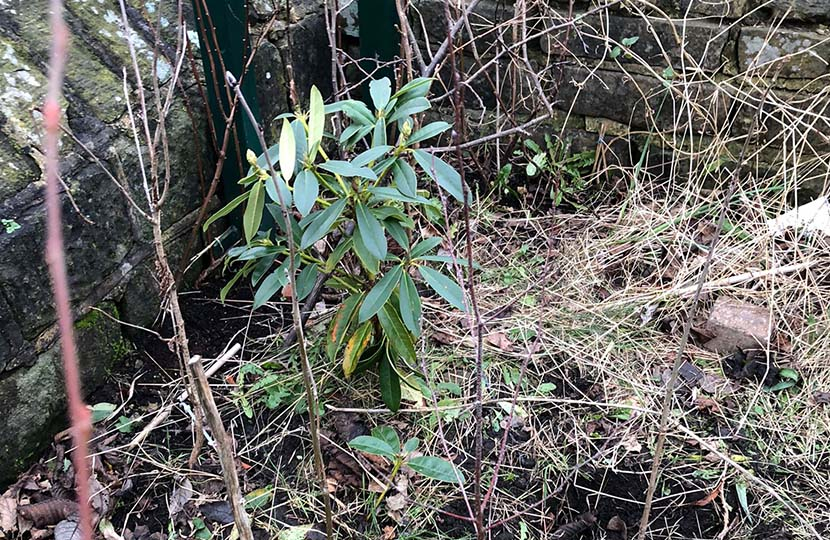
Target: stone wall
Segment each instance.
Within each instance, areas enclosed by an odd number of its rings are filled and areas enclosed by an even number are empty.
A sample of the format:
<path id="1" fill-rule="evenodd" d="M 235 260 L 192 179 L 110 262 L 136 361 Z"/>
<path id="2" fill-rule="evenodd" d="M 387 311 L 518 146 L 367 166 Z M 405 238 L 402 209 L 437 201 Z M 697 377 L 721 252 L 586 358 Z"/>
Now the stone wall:
<path id="1" fill-rule="evenodd" d="M 760 160 L 773 171 L 781 164 L 782 130 L 794 141 L 810 139 L 812 158 L 830 153 L 830 100 L 827 85 L 830 78 L 830 0 L 657 0 L 651 7 L 639 2 L 625 2 L 583 17 L 600 3 L 573 2 L 574 25 L 547 33 L 545 29 L 566 23 L 571 3 L 561 0 L 541 3 L 527 2 L 527 36 L 545 34 L 527 41 L 527 56 L 555 110 L 552 118 L 532 131 L 560 135 L 573 141 L 575 150 L 597 147 L 598 142 L 613 144 L 614 159 L 626 167 L 635 162 L 646 144 L 650 145 L 649 163 L 659 167 L 672 158 L 662 152 L 650 129 L 684 131 L 689 125 L 676 121 L 684 100 L 693 103 L 698 115 L 689 115 L 692 131 L 709 137 L 726 134 L 727 127 L 733 136 L 747 130 L 766 83 L 772 87 L 768 102 L 789 110 L 779 116 L 769 104 L 760 129 L 760 142 L 772 142 L 761 152 Z M 469 19 L 476 36 L 476 52 L 468 45 L 460 57 L 466 74 L 479 72 L 480 63 L 487 63 L 498 49 L 495 28 L 514 18 L 515 2 L 482 0 Z M 514 66 L 521 75 L 516 82 L 519 97 L 536 104 L 535 111 L 519 105 L 515 110 L 517 120 L 524 122 L 546 111 L 519 55 L 501 58 L 498 76 L 491 66 L 488 79 L 503 83 L 502 112 L 509 103 Z M 443 0 L 413 0 L 410 14 L 422 50 L 428 40 L 433 51 L 446 35 Z M 466 105 L 474 121 L 484 120 L 482 131 L 492 131 L 497 100 L 486 77 L 480 75 L 468 82 Z M 827 189 L 826 165 L 823 170 L 805 157 L 805 184 L 812 196 Z M 513 41 L 510 26 L 501 36 L 502 48 Z M 734 159 L 740 151 L 740 143 L 728 148 Z M 742 107 L 735 104 L 742 99 L 751 105 Z M 446 69 L 440 76 L 449 84 Z M 503 128 L 513 127 L 502 119 Z"/>
<path id="2" fill-rule="evenodd" d="M 5 417 L 0 435 L 0 485 L 28 465 L 51 434 L 65 426 L 65 402 L 50 283 L 42 252 L 45 227 L 43 159 L 38 108 L 45 94 L 49 39 L 47 0 L 0 0 L 0 355 L 0 407 Z M 67 188 L 63 195 L 64 230 L 69 275 L 85 389 L 90 392 L 129 349 L 129 329 L 118 324 L 116 319 L 143 326 L 152 325 L 159 312 L 151 245 L 151 231 L 103 171 L 70 137 L 61 140 L 61 176 Z M 114 172 L 119 170 L 135 189 L 140 181 L 139 164 L 129 128 L 122 83 L 122 68 L 130 66 L 117 0 L 71 0 L 66 3 L 66 19 L 72 34 L 65 89 L 65 125 Z M 173 182 L 163 216 L 171 259 L 177 262 L 212 174 L 214 155 L 209 147 L 206 109 L 187 64 L 168 123 Z M 286 64 L 293 64 L 298 88 L 305 90 L 314 82 L 325 89 L 330 76 L 324 22 L 318 1 L 297 0 L 291 3 L 292 39 L 289 43 L 284 14 L 273 27 L 254 65 L 263 116 L 267 121 L 289 108 Z M 152 26 L 159 20 L 166 43 L 175 44 L 175 2 L 130 0 L 128 14 L 142 71 L 149 75 L 152 56 Z M 258 1 L 252 7 L 253 26 L 260 29 L 273 14 L 272 2 Z M 159 72 L 163 85 L 170 80 L 172 46 L 163 46 Z M 199 46 L 195 30 L 188 32 L 194 48 Z M 131 73 L 127 81 L 132 93 L 136 87 Z"/>

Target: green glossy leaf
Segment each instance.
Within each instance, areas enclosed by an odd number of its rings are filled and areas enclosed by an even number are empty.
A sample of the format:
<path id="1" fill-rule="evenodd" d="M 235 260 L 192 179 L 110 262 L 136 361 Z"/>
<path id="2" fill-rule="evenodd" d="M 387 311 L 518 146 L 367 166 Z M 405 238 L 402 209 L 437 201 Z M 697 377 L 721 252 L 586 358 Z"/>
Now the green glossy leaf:
<path id="1" fill-rule="evenodd" d="M 295 173 L 296 171 L 296 165 L 304 162 L 308 149 L 308 145 L 306 128 L 303 122 L 298 119 L 291 122 L 291 126 L 293 131 L 295 143 Z"/>
<path id="2" fill-rule="evenodd" d="M 436 480 L 449 483 L 464 484 L 465 480 L 462 473 L 451 463 L 443 459 L 432 456 L 418 456 L 408 460 L 407 465 L 415 471 L 424 476 Z"/>
<path id="3" fill-rule="evenodd" d="M 411 259 L 416 259 L 425 255 L 433 250 L 442 243 L 442 237 L 434 237 L 428 238 L 417 243 L 412 249 L 410 253 Z"/>
<path id="4" fill-rule="evenodd" d="M 415 144 L 434 137 L 444 132 L 453 126 L 449 123 L 442 121 L 436 121 L 438 122 L 433 122 L 423 127 L 411 135 L 407 140 L 407 145 Z"/>
<path id="5" fill-rule="evenodd" d="M 375 124 L 373 130 L 372 147 L 386 145 L 387 141 L 386 126 L 386 122 L 384 118 L 379 118 Z"/>
<path id="6" fill-rule="evenodd" d="M 379 270 L 380 260 L 370 253 L 364 244 L 361 235 L 355 233 L 352 237 L 353 242 L 352 247 L 353 252 L 356 254 L 362 265 L 370 274 L 377 274 Z"/>
<path id="7" fill-rule="evenodd" d="M 347 298 L 341 305 L 333 319 L 329 327 L 326 348 L 326 352 L 329 360 L 333 361 L 336 357 L 337 353 L 342 345 L 344 339 L 356 315 L 358 306 L 363 297 L 362 293 L 360 294 L 354 294 Z"/>
<path id="8" fill-rule="evenodd" d="M 316 264 L 310 264 L 305 266 L 297 277 L 296 281 L 297 291 L 296 290 L 298 300 L 303 300 L 309 295 L 313 288 L 317 277 L 319 273 L 318 268 Z"/>
<path id="9" fill-rule="evenodd" d="M 362 167 L 366 166 L 383 156 L 391 150 L 392 150 L 392 146 L 386 145 L 379 145 L 371 148 L 353 158 L 351 162 L 354 166 Z"/>
<path id="10" fill-rule="evenodd" d="M 379 221 L 371 213 L 364 204 L 357 202 L 355 209 L 357 225 L 356 235 L 360 235 L 363 243 L 372 255 L 381 260 L 385 259 L 387 252 L 387 241 L 385 232 Z"/>
<path id="11" fill-rule="evenodd" d="M 398 90 L 392 97 L 406 99 L 417 97 L 425 97 L 429 92 L 430 87 L 434 79 L 429 77 L 420 77 L 411 81 Z"/>
<path id="12" fill-rule="evenodd" d="M 375 315 L 383 306 L 387 301 L 398 284 L 400 280 L 402 272 L 402 267 L 398 265 L 387 272 L 370 290 L 360 308 L 358 318 L 360 322 L 366 321 Z"/>
<path id="13" fill-rule="evenodd" d="M 404 272 L 401 279 L 399 298 L 401 319 L 409 331 L 416 336 L 420 335 L 421 304 L 416 285 L 408 273 Z"/>
<path id="14" fill-rule="evenodd" d="M 254 300 L 253 309 L 257 309 L 270 300 L 287 282 L 287 278 L 284 267 L 280 266 L 265 278 L 255 293 Z"/>
<path id="15" fill-rule="evenodd" d="M 272 248 L 272 251 L 259 258 L 253 270 L 251 277 L 251 282 L 252 286 L 256 286 L 272 265 L 278 254 L 277 250 Z"/>
<path id="16" fill-rule="evenodd" d="M 379 110 L 384 109 L 389 102 L 391 95 L 391 81 L 387 78 L 383 78 L 378 80 L 374 80 L 369 83 L 369 89 L 371 98 L 376 109 Z"/>
<path id="17" fill-rule="evenodd" d="M 384 441 L 394 449 L 394 453 L 399 453 L 401 449 L 400 441 L 398 436 L 394 429 L 388 426 L 377 426 L 371 430 L 371 435 L 374 437 Z"/>
<path id="18" fill-rule="evenodd" d="M 377 175 L 370 168 L 364 167 L 359 167 L 347 161 L 335 160 L 330 160 L 320 164 L 319 168 L 341 176 L 366 178 L 372 180 L 377 180 Z"/>
<path id="19" fill-rule="evenodd" d="M 330 274 L 333 272 L 339 262 L 345 254 L 352 246 L 353 241 L 350 237 L 341 241 L 331 253 L 327 259 L 324 268 L 324 273 Z"/>
<path id="20" fill-rule="evenodd" d="M 356 368 L 359 360 L 372 342 L 374 330 L 374 326 L 371 321 L 367 321 L 358 327 L 354 333 L 349 339 L 346 344 L 342 365 L 343 372 L 346 378 L 350 377 Z"/>
<path id="21" fill-rule="evenodd" d="M 421 150 L 413 150 L 413 155 L 418 163 L 430 177 L 455 198 L 459 201 L 463 201 L 463 191 L 461 178 L 459 173 L 448 164 L 436 156 L 425 151 Z"/>
<path id="22" fill-rule="evenodd" d="M 235 198 L 215 213 L 203 223 L 202 229 L 205 231 L 215 222 L 225 216 L 231 213 L 234 209 L 247 200 L 250 195 L 250 191 L 246 191 Z"/>
<path id="23" fill-rule="evenodd" d="M 336 221 L 341 215 L 347 203 L 347 199 L 340 199 L 324 210 L 320 212 L 319 216 L 311 223 L 307 227 L 302 236 L 300 248 L 306 249 L 328 234 Z"/>
<path id="24" fill-rule="evenodd" d="M 359 101 L 353 100 L 344 100 L 324 107 L 327 114 L 335 112 L 342 111 L 353 121 L 363 125 L 373 125 L 375 120 L 374 116 L 365 104 Z"/>
<path id="25" fill-rule="evenodd" d="M 285 223 L 285 217 L 281 207 L 276 204 L 267 204 L 266 207 L 273 218 L 279 229 L 282 233 L 287 235 L 289 232 L 288 228 Z M 301 226 L 289 212 L 289 218 L 290 230 L 296 244 L 300 243 L 303 228 Z"/>
<path id="26" fill-rule="evenodd" d="M 279 160 L 281 175 L 285 181 L 289 181 L 293 175 L 296 162 L 296 144 L 293 130 L 287 119 L 284 118 L 280 138 Z"/>
<path id="27" fill-rule="evenodd" d="M 393 201 L 420 204 L 430 204 L 429 200 L 421 196 L 411 197 L 403 194 L 396 188 L 385 186 L 373 187 L 369 188 L 369 192 L 377 199 L 383 201 Z"/>
<path id="28" fill-rule="evenodd" d="M 279 205 L 284 203 L 288 208 L 292 203 L 292 194 L 285 182 L 281 177 L 276 177 L 269 181 L 265 181 L 266 192 L 271 200 Z M 282 201 L 280 201 L 280 196 L 282 197 Z"/>
<path id="29" fill-rule="evenodd" d="M 415 172 L 411 165 L 403 159 L 399 158 L 393 165 L 393 174 L 395 186 L 401 193 L 409 197 L 418 197 L 417 192 L 417 177 Z"/>
<path id="30" fill-rule="evenodd" d="M 393 412 L 397 412 L 400 407 L 401 397 L 401 390 L 399 377 L 392 365 L 388 354 L 381 357 L 378 369 L 381 395 L 385 405 Z"/>
<path id="31" fill-rule="evenodd" d="M 249 244 L 258 231 L 261 223 L 264 205 L 264 187 L 262 182 L 258 182 L 251 188 L 250 195 L 243 217 L 243 226 L 246 240 Z"/>
<path id="32" fill-rule="evenodd" d="M 388 219 L 384 221 L 385 227 L 390 236 L 397 242 L 399 246 L 408 251 L 409 247 L 409 243 L 407 234 L 400 222 L 394 219 Z"/>
<path id="33" fill-rule="evenodd" d="M 304 168 L 297 176 L 294 185 L 294 199 L 295 205 L 300 214 L 304 216 L 309 214 L 315 203 L 319 193 L 319 183 L 314 173 Z"/>
<path id="34" fill-rule="evenodd" d="M 91 419 L 92 423 L 97 423 L 102 421 L 106 419 L 116 410 L 117 406 L 111 403 L 102 402 L 94 404 L 90 407 L 91 413 Z"/>
<path id="35" fill-rule="evenodd" d="M 416 97 L 416 98 L 400 103 L 387 118 L 387 122 L 392 123 L 427 110 L 431 107 L 429 100 L 423 97 Z"/>
<path id="36" fill-rule="evenodd" d="M 391 460 L 394 460 L 395 452 L 393 448 L 385 441 L 376 437 L 368 436 L 358 436 L 350 441 L 348 445 L 352 448 L 365 453 L 385 457 Z"/>
<path id="37" fill-rule="evenodd" d="M 403 452 L 408 453 L 414 452 L 418 447 L 420 442 L 418 438 L 413 437 L 409 439 L 404 443 L 403 448 Z"/>
<path id="38" fill-rule="evenodd" d="M 234 276 L 224 285 L 220 291 L 220 301 L 224 303 L 227 295 L 239 279 L 245 275 L 246 275 L 246 269 L 250 265 L 255 264 L 250 260 L 243 268 L 236 272 Z"/>
<path id="39" fill-rule="evenodd" d="M 377 315 L 382 328 L 388 340 L 390 348 L 394 351 L 396 355 L 404 360 L 407 364 L 412 365 L 416 363 L 416 355 L 414 345 L 411 334 L 407 330 L 402 321 L 396 307 L 391 301 L 383 306 Z"/>
<path id="40" fill-rule="evenodd" d="M 465 311 L 464 297 L 463 292 L 459 285 L 454 281 L 440 272 L 426 266 L 420 266 L 419 271 L 421 275 L 430 287 L 453 306 L 462 311 Z"/>
<path id="41" fill-rule="evenodd" d="M 312 86 L 310 93 L 310 107 L 308 125 L 308 144 L 310 151 L 310 159 L 313 161 L 316 156 L 317 148 L 323 137 L 325 118 L 325 108 L 322 96 L 316 86 Z"/>

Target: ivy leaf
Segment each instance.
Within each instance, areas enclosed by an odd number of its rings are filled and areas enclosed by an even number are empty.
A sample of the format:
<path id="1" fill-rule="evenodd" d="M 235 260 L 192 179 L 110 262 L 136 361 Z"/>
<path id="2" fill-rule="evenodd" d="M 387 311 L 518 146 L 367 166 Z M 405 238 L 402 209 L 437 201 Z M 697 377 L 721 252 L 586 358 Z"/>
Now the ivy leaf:
<path id="1" fill-rule="evenodd" d="M 337 201 L 327 208 L 319 213 L 316 219 L 308 225 L 302 236 L 300 247 L 302 249 L 306 249 L 328 234 L 332 226 L 341 215 L 347 203 L 347 199 L 344 198 Z"/>
<path id="2" fill-rule="evenodd" d="M 438 183 L 443 188 L 459 201 L 463 201 L 463 194 L 462 181 L 459 173 L 451 166 L 436 156 L 423 150 L 413 150 L 413 155 L 418 163 L 430 177 Z"/>
<path id="3" fill-rule="evenodd" d="M 358 364 L 360 358 L 372 342 L 374 326 L 371 321 L 367 321 L 357 328 L 355 332 L 348 341 L 345 348 L 342 366 L 344 375 L 347 379 L 351 376 Z"/>
<path id="4" fill-rule="evenodd" d="M 294 199 L 295 205 L 300 214 L 304 216 L 308 215 L 315 204 L 319 191 L 319 183 L 314 173 L 304 168 L 298 175 L 294 183 Z"/>
<path id="5" fill-rule="evenodd" d="M 440 272 L 426 266 L 420 266 L 419 271 L 421 275 L 430 287 L 437 293 L 455 307 L 461 311 L 465 311 L 464 297 L 463 292 L 459 285 L 454 281 Z"/>
<path id="6" fill-rule="evenodd" d="M 243 226 L 245 234 L 246 242 L 250 243 L 258 231 L 261 223 L 264 205 L 264 187 L 262 182 L 257 182 L 251 190 L 249 198 L 243 218 Z"/>
<path id="7" fill-rule="evenodd" d="M 389 102 L 391 95 L 391 83 L 389 79 L 384 77 L 384 78 L 378 80 L 374 80 L 369 83 L 369 90 L 374 105 L 377 110 L 382 110 Z"/>
<path id="8" fill-rule="evenodd" d="M 401 449 L 399 437 L 398 436 L 394 429 L 388 426 L 377 426 L 371 430 L 371 435 L 374 437 L 384 441 L 393 448 L 395 454 L 399 453 Z"/>
<path id="9" fill-rule="evenodd" d="M 438 122 L 433 122 L 423 127 L 411 135 L 407 140 L 407 145 L 411 145 L 434 137 L 444 132 L 451 127 L 451 124 L 443 121 L 436 121 Z"/>
<path id="10" fill-rule="evenodd" d="M 397 412 L 400 407 L 401 397 L 401 389 L 399 376 L 392 366 L 391 361 L 388 355 L 388 343 L 387 346 L 387 354 L 380 359 L 379 368 L 379 376 L 381 395 L 385 405 L 393 412 Z"/>
<path id="11" fill-rule="evenodd" d="M 359 310 L 358 318 L 360 322 L 366 321 L 375 315 L 383 306 L 389 298 L 400 280 L 402 272 L 402 267 L 397 265 L 384 275 L 374 286 L 367 295 Z"/>
<path id="12" fill-rule="evenodd" d="M 432 456 L 417 456 L 407 462 L 408 466 L 420 474 L 429 478 L 447 483 L 464 484 L 465 480 L 462 473 L 451 463 L 443 459 Z"/>
<path id="13" fill-rule="evenodd" d="M 280 137 L 279 148 L 279 160 L 281 173 L 284 180 L 289 181 L 293 176 L 296 160 L 296 144 L 293 130 L 287 119 L 283 119 L 283 123 Z"/>
<path id="14" fill-rule="evenodd" d="M 391 460 L 394 460 L 395 451 L 386 441 L 372 436 L 358 436 L 350 441 L 348 445 L 352 448 L 365 453 L 385 457 Z"/>
<path id="15" fill-rule="evenodd" d="M 409 274 L 404 272 L 401 280 L 399 297 L 401 318 L 403 322 L 412 334 L 416 336 L 420 336 L 421 303 L 416 286 Z"/>
<path id="16" fill-rule="evenodd" d="M 345 336 L 356 314 L 358 305 L 363 297 L 362 293 L 360 294 L 353 294 L 342 303 L 331 323 L 328 332 L 328 340 L 326 346 L 326 353 L 330 360 L 334 360 L 341 346 Z"/>
<path id="17" fill-rule="evenodd" d="M 325 117 L 325 106 L 320 92 L 316 86 L 312 86 L 310 92 L 310 106 L 308 126 L 308 143 L 310 154 L 310 160 L 313 161 L 316 156 L 319 143 L 322 141 L 324 129 Z"/>
<path id="18" fill-rule="evenodd" d="M 338 174 L 342 176 L 366 178 L 372 180 L 377 180 L 377 176 L 374 171 L 366 167 L 359 167 L 347 161 L 337 160 L 329 160 L 319 165 L 320 168 L 334 174 Z"/>
<path id="19" fill-rule="evenodd" d="M 393 174 L 395 185 L 401 193 L 409 197 L 417 197 L 417 179 L 415 171 L 412 168 L 404 159 L 397 159 L 393 165 Z"/>
<path id="20" fill-rule="evenodd" d="M 381 260 L 385 259 L 387 252 L 387 239 L 383 228 L 378 220 L 369 211 L 364 204 L 357 202 L 355 210 L 357 221 L 357 229 L 356 234 L 360 234 L 363 243 L 372 255 Z"/>

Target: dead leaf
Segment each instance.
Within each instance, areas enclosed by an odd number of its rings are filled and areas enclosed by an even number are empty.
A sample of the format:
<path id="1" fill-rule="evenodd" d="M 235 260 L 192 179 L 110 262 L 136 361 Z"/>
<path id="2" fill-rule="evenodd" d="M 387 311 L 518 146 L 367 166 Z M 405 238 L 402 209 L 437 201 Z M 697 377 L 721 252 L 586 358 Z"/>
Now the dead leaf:
<path id="1" fill-rule="evenodd" d="M 179 482 L 177 482 L 176 486 L 172 492 L 168 501 L 169 514 L 171 518 L 173 518 L 182 511 L 193 496 L 193 487 L 191 481 L 185 477 Z"/>
<path id="2" fill-rule="evenodd" d="M 716 499 L 720 493 L 724 482 L 720 482 L 711 492 L 704 497 L 699 500 L 692 503 L 695 507 L 696 506 L 702 507 L 707 505 Z"/>
<path id="3" fill-rule="evenodd" d="M 109 519 L 103 518 L 99 523 L 98 528 L 101 533 L 106 540 L 124 540 L 124 538 L 116 532 L 115 527 Z"/>
<path id="4" fill-rule="evenodd" d="M 102 516 L 107 514 L 110 508 L 110 500 L 109 489 L 99 482 L 96 477 L 91 477 L 89 480 L 90 503 L 93 509 L 98 516 Z"/>
<path id="5" fill-rule="evenodd" d="M 695 401 L 696 408 L 700 410 L 712 414 L 720 412 L 720 407 L 718 403 L 713 399 L 705 396 L 699 396 Z"/>
<path id="6" fill-rule="evenodd" d="M 637 439 L 635 434 L 631 433 L 620 441 L 620 444 L 626 451 L 634 453 L 640 452 L 642 449 L 642 445 Z"/>
<path id="7" fill-rule="evenodd" d="M 830 404 L 830 392 L 824 392 L 818 391 L 813 394 L 812 399 L 813 403 L 817 405 L 826 404 Z"/>
<path id="8" fill-rule="evenodd" d="M 505 352 L 512 352 L 513 348 L 513 344 L 504 332 L 495 332 L 485 336 L 484 341 L 489 344 Z"/>
<path id="9" fill-rule="evenodd" d="M 406 495 L 399 493 L 394 495 L 390 496 L 385 499 L 388 509 L 393 512 L 397 512 L 402 510 L 407 507 Z"/>
<path id="10" fill-rule="evenodd" d="M 439 331 L 434 331 L 431 335 L 432 339 L 441 344 L 447 345 L 451 345 L 456 342 L 456 338 L 450 334 L 445 332 Z"/>
<path id="11" fill-rule="evenodd" d="M 380 540 L 394 540 L 396 537 L 396 529 L 392 526 L 384 526 L 382 535 Z"/>
<path id="12" fill-rule="evenodd" d="M 9 488 L 0 498 L 0 532 L 11 532 L 16 529 L 17 515 L 17 509 L 18 505 L 16 493 L 14 488 Z"/>
<path id="13" fill-rule="evenodd" d="M 62 520 L 55 526 L 54 535 L 55 540 L 82 540 L 79 524 L 78 522 L 70 520 Z"/>

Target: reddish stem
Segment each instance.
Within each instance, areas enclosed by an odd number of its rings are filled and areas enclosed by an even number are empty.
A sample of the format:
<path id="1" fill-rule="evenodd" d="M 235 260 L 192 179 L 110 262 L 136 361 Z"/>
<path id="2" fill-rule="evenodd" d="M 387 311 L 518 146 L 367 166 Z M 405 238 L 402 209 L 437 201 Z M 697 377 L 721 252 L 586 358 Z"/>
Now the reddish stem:
<path id="1" fill-rule="evenodd" d="M 63 362 L 66 391 L 75 450 L 72 455 L 79 507 L 81 539 L 90 540 L 92 531 L 92 519 L 89 501 L 89 486 L 88 441 L 91 431 L 91 416 L 83 400 L 75 341 L 62 233 L 61 207 L 59 193 L 59 161 L 58 144 L 61 114 L 60 97 L 68 43 L 68 33 L 63 18 L 63 5 L 61 0 L 51 0 L 51 15 L 52 41 L 50 59 L 48 88 L 43 110 L 45 132 L 44 141 L 46 181 L 47 236 L 45 258 L 51 275 L 60 335 L 60 344 Z"/>

